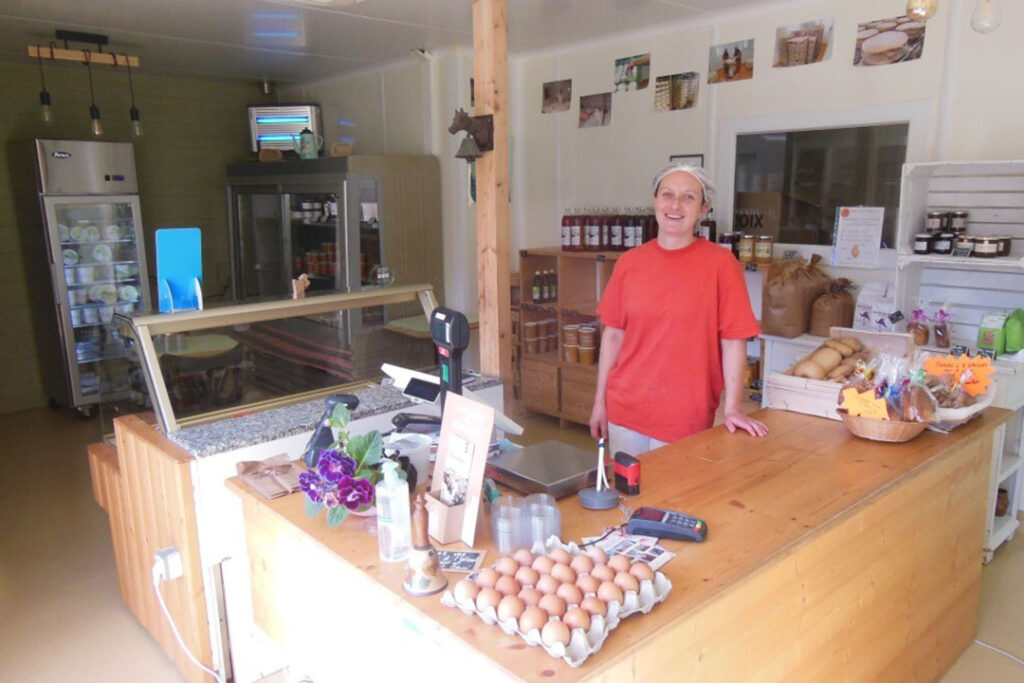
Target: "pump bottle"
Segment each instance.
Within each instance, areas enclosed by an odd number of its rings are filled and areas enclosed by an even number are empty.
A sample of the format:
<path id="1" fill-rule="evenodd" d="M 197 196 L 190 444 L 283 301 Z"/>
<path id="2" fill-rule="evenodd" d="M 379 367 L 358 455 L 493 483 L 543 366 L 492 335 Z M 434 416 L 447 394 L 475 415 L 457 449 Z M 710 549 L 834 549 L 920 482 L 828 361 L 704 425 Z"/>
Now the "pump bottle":
<path id="1" fill-rule="evenodd" d="M 384 460 L 381 465 L 383 478 L 376 486 L 375 492 L 376 500 L 379 553 L 381 560 L 388 562 L 401 562 L 406 560 L 410 551 L 410 521 L 409 490 L 407 482 L 398 476 L 398 463 L 390 460 Z"/>

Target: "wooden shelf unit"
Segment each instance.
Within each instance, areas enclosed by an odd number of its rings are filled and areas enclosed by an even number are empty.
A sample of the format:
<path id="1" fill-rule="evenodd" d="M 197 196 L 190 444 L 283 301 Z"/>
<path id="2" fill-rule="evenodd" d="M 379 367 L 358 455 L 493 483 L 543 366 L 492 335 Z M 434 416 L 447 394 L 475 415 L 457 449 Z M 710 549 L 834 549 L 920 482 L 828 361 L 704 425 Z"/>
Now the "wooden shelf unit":
<path id="1" fill-rule="evenodd" d="M 520 250 L 520 277 L 522 298 L 519 309 L 520 323 L 554 318 L 557 333 L 554 348 L 542 353 L 526 353 L 524 334 L 517 338 L 521 378 L 520 401 L 525 408 L 557 417 L 563 422 L 588 423 L 596 387 L 597 367 L 564 361 L 561 330 L 564 325 L 593 323 L 598 326 L 597 305 L 611 275 L 616 261 L 622 252 L 564 252 L 557 248 Z M 553 269 L 557 277 L 557 298 L 553 301 L 533 301 L 532 285 L 534 273 Z"/>

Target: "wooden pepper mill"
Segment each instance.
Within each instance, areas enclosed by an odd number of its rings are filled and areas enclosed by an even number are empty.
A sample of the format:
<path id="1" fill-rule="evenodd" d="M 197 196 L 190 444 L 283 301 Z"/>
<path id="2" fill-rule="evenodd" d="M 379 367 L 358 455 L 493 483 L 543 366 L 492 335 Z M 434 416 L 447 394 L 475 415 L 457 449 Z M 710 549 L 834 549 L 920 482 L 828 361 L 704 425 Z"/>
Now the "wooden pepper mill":
<path id="1" fill-rule="evenodd" d="M 447 579 L 440 569 L 439 556 L 427 538 L 428 519 L 423 496 L 421 494 L 416 497 L 411 521 L 412 547 L 408 558 L 403 586 L 407 593 L 417 596 L 424 596 L 438 593 L 448 585 Z"/>

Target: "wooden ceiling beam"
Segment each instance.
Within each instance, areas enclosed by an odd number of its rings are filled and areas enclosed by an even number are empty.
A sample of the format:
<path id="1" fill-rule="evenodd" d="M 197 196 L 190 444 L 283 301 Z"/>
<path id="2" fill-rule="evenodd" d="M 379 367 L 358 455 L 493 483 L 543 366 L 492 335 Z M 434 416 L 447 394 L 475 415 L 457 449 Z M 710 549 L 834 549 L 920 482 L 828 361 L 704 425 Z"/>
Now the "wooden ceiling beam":
<path id="1" fill-rule="evenodd" d="M 57 48 L 52 46 L 28 45 L 28 56 L 34 59 L 40 58 L 47 60 L 75 61 L 84 64 L 87 60 L 85 50 Z M 88 51 L 88 61 L 95 65 L 130 66 L 135 69 L 140 66 L 139 57 L 117 53 L 109 53 L 94 51 Z"/>

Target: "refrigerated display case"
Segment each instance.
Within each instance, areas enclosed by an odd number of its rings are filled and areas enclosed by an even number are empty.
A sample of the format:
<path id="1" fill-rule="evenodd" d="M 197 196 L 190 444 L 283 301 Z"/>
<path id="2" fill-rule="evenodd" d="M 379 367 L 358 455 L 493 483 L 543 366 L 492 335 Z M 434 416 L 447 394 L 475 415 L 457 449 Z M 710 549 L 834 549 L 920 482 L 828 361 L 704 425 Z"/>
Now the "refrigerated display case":
<path id="1" fill-rule="evenodd" d="M 110 323 L 115 313 L 129 315 L 150 309 L 148 276 L 144 256 L 141 215 L 131 143 L 53 140 L 35 140 L 35 148 L 41 225 L 45 233 L 57 332 L 48 349 L 42 349 L 44 382 L 52 406 L 66 405 L 89 416 L 100 399 L 100 386 L 107 392 L 117 392 L 128 369 L 123 338 Z"/>

